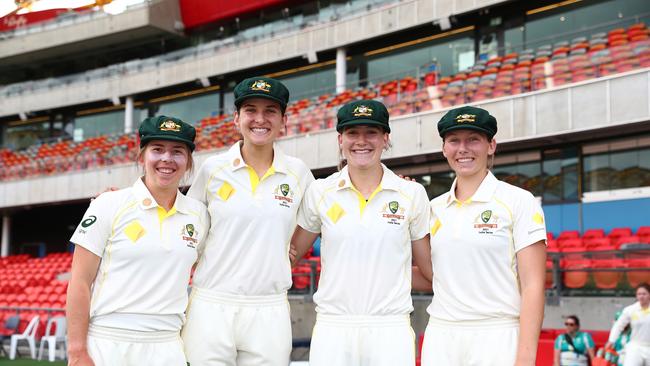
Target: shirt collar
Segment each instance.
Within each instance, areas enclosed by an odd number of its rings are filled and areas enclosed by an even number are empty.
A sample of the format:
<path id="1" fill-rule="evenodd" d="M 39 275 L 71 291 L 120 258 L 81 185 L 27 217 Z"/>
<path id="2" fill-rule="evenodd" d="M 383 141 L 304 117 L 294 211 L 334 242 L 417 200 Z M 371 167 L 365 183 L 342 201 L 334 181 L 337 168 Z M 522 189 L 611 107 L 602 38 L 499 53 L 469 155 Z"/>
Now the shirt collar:
<path id="1" fill-rule="evenodd" d="M 497 187 L 498 180 L 489 170 L 487 174 L 483 180 L 474 194 L 468 201 L 481 202 L 489 202 L 492 198 Z M 447 197 L 447 206 L 456 201 L 458 201 L 455 195 L 455 190 L 457 183 L 457 177 L 453 182 L 450 190 Z"/>
<path id="2" fill-rule="evenodd" d="M 383 174 L 382 179 L 380 183 L 381 190 L 391 190 L 398 191 L 402 179 L 395 174 L 383 164 L 381 164 L 383 170 Z M 353 187 L 349 173 L 348 166 L 346 166 L 339 172 L 339 179 L 337 185 L 337 190 L 348 189 Z"/>
<path id="3" fill-rule="evenodd" d="M 144 183 L 143 178 L 145 177 L 141 177 L 136 180 L 133 186 L 133 191 L 136 199 L 141 209 L 145 210 L 159 207 L 157 202 L 152 195 Z M 173 207 L 175 207 L 177 211 L 187 214 L 190 206 L 187 202 L 188 198 L 178 190 Z"/>
<path id="4" fill-rule="evenodd" d="M 241 147 L 242 141 L 238 141 L 228 150 L 227 155 L 230 162 L 231 170 L 235 171 L 239 169 L 247 167 L 247 165 L 244 160 L 241 154 Z M 273 148 L 274 153 L 274 157 L 273 161 L 271 165 L 275 172 L 279 172 L 285 174 L 288 172 L 286 155 L 283 152 L 278 146 L 278 145 L 274 143 Z"/>

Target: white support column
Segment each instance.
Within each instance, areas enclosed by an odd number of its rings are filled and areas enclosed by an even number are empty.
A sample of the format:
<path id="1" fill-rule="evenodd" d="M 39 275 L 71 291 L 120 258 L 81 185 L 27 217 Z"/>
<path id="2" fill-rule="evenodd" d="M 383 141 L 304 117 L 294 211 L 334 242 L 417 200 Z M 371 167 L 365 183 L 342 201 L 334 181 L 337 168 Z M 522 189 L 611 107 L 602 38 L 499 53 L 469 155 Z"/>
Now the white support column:
<path id="1" fill-rule="evenodd" d="M 2 220 L 2 235 L 0 243 L 0 257 L 5 257 L 9 255 L 9 247 L 10 223 L 11 219 L 9 215 L 5 213 Z"/>
<path id="2" fill-rule="evenodd" d="M 346 52 L 346 48 L 337 48 L 336 65 L 336 92 L 339 93 L 343 92 L 345 90 L 347 67 Z"/>
<path id="3" fill-rule="evenodd" d="M 133 102 L 133 98 L 132 96 L 128 96 L 127 98 L 126 96 L 125 107 L 124 128 L 124 132 L 128 134 L 132 132 L 133 130 L 133 110 L 134 106 Z"/>

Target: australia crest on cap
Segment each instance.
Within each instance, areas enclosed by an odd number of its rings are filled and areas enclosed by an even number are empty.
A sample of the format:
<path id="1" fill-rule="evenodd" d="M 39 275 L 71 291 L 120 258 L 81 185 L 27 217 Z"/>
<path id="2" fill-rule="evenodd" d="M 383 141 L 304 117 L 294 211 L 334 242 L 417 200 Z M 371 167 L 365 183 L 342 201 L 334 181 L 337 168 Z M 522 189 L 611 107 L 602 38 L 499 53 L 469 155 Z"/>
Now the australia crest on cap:
<path id="1" fill-rule="evenodd" d="M 167 131 L 180 132 L 181 128 L 181 125 L 171 120 L 166 120 L 161 123 L 161 124 L 159 128 L 161 131 Z"/>
<path id="2" fill-rule="evenodd" d="M 370 108 L 364 105 L 358 105 L 360 106 L 356 106 L 352 113 L 354 117 L 371 117 L 372 115 L 373 110 Z"/>
<path id="3" fill-rule="evenodd" d="M 472 114 L 461 114 L 456 117 L 456 123 L 474 123 L 476 120 L 476 115 Z"/>
<path id="4" fill-rule="evenodd" d="M 259 91 L 270 92 L 271 85 L 263 80 L 258 80 L 254 82 L 251 87 L 251 90 Z"/>

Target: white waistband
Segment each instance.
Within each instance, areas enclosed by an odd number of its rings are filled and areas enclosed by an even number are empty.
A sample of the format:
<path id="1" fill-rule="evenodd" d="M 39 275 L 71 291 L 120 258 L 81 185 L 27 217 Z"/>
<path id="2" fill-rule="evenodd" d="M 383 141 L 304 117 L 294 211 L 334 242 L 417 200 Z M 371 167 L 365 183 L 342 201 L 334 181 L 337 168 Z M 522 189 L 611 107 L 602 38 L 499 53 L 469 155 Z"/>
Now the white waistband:
<path id="1" fill-rule="evenodd" d="M 429 321 L 429 325 L 437 327 L 454 328 L 481 328 L 485 329 L 494 328 L 504 328 L 519 327 L 519 318 L 496 318 L 468 321 L 449 321 L 430 317 Z"/>
<path id="2" fill-rule="evenodd" d="M 379 315 L 375 316 L 355 315 L 336 315 L 320 314 L 317 314 L 317 324 L 348 327 L 383 326 L 391 326 L 406 325 L 410 326 L 410 317 L 408 314 L 402 315 Z"/>
<path id="3" fill-rule="evenodd" d="M 269 295 L 239 295 L 223 293 L 195 287 L 192 289 L 191 300 L 199 299 L 210 302 L 229 305 L 250 306 L 260 307 L 261 306 L 273 306 L 287 303 L 287 294 L 285 293 Z"/>
<path id="4" fill-rule="evenodd" d="M 178 331 L 164 331 L 146 332 L 104 327 L 91 324 L 90 323 L 88 331 L 88 336 L 122 342 L 141 343 L 162 343 L 176 340 L 180 340 L 180 335 Z"/>

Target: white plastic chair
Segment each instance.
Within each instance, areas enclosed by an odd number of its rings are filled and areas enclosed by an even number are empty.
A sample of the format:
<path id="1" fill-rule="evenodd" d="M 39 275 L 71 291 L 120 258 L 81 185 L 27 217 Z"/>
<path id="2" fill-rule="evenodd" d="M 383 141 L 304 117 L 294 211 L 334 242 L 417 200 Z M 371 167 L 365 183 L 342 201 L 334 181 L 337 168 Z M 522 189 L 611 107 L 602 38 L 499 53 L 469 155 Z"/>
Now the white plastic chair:
<path id="1" fill-rule="evenodd" d="M 26 340 L 28 342 L 32 359 L 36 358 L 35 336 L 38 329 L 39 321 L 39 316 L 34 316 L 30 321 L 24 332 L 21 334 L 15 334 L 11 336 L 10 353 L 9 357 L 11 360 L 15 359 L 17 349 L 18 341 L 22 340 Z"/>
<path id="2" fill-rule="evenodd" d="M 56 316 L 48 320 L 44 336 L 41 338 L 38 356 L 38 360 L 42 359 L 44 347 L 44 343 L 48 343 L 48 359 L 50 362 L 54 362 L 56 357 L 56 347 L 59 342 L 63 343 L 63 355 L 65 355 L 67 347 L 66 331 L 67 325 L 65 316 Z M 52 325 L 56 326 L 54 332 L 52 332 Z"/>

